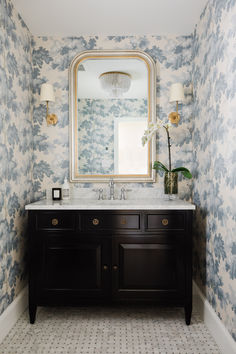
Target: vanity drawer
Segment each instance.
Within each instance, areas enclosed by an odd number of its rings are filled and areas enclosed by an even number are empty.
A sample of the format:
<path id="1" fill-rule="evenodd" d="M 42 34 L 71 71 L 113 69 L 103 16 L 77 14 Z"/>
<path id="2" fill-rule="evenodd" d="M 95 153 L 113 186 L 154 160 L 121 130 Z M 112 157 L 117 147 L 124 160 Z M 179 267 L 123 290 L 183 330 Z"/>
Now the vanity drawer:
<path id="1" fill-rule="evenodd" d="M 146 228 L 148 231 L 161 230 L 166 230 L 164 229 L 171 230 L 184 230 L 185 226 L 185 220 L 184 213 L 179 212 L 177 213 L 160 213 L 156 214 L 156 213 L 151 214 L 147 214 L 146 218 Z"/>
<path id="2" fill-rule="evenodd" d="M 40 212 L 36 214 L 36 229 L 39 230 L 67 230 L 74 231 L 76 226 L 76 218 L 74 213 L 68 212 L 62 211 L 64 212 L 53 211 L 49 211 L 51 212 Z"/>
<path id="3" fill-rule="evenodd" d="M 140 216 L 137 212 L 137 214 L 131 214 L 101 213 L 90 213 L 89 215 L 85 215 L 84 218 L 84 226 L 85 230 L 93 230 L 97 229 L 104 230 L 139 230 L 140 228 Z"/>

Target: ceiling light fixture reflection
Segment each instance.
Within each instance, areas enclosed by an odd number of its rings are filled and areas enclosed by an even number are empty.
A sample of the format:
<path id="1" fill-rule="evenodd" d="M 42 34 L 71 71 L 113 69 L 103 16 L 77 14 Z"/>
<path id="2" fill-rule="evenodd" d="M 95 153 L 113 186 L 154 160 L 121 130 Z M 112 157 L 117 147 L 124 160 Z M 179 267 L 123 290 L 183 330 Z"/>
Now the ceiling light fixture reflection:
<path id="1" fill-rule="evenodd" d="M 109 72 L 106 72 L 101 74 L 99 77 L 102 89 L 109 93 L 111 97 L 120 97 L 129 90 L 131 83 L 131 75 L 124 72 L 113 71 Z"/>

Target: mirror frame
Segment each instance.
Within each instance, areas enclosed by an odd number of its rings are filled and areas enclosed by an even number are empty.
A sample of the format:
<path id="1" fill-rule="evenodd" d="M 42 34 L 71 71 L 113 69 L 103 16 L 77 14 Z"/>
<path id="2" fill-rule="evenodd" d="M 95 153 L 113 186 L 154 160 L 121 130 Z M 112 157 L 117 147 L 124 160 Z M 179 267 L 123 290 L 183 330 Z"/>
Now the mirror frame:
<path id="1" fill-rule="evenodd" d="M 80 63 L 85 60 L 91 58 L 100 58 L 104 59 L 109 58 L 136 58 L 144 61 L 147 67 L 148 77 L 148 122 L 156 122 L 156 66 L 154 61 L 146 52 L 135 50 L 87 50 L 89 51 L 84 51 L 75 56 L 70 65 L 69 70 L 69 102 L 70 124 L 70 181 L 73 182 L 93 183 L 98 182 L 107 182 L 112 178 L 118 182 L 155 182 L 156 174 L 152 167 L 156 157 L 156 140 L 155 135 L 148 144 L 148 174 L 118 175 L 80 175 L 78 169 L 78 162 L 76 161 L 77 153 L 77 123 L 78 119 L 77 114 L 77 70 Z"/>

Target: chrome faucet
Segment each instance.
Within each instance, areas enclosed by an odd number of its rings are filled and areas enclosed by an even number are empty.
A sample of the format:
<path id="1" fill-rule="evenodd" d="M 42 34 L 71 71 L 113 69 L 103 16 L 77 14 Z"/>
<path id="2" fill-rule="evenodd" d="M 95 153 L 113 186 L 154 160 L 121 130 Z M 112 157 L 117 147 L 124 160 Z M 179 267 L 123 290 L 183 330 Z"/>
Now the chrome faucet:
<path id="1" fill-rule="evenodd" d="M 111 178 L 109 182 L 109 189 L 110 187 L 109 196 L 109 200 L 113 200 L 115 199 L 114 192 L 114 180 Z"/>

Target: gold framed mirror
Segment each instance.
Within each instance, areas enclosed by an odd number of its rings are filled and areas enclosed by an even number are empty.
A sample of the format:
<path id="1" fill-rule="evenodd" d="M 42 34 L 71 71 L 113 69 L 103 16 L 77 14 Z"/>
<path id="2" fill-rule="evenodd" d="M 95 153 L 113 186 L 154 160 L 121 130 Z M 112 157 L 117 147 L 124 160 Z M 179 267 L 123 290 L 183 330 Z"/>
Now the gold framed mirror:
<path id="1" fill-rule="evenodd" d="M 155 176 L 152 166 L 155 156 L 155 138 L 143 148 L 141 138 L 149 122 L 155 122 L 156 92 L 156 76 L 155 63 L 149 55 L 141 51 L 86 51 L 79 54 L 72 60 L 69 70 L 70 133 L 70 182 L 101 182 L 108 181 L 111 177 L 117 182 L 154 182 Z"/>

